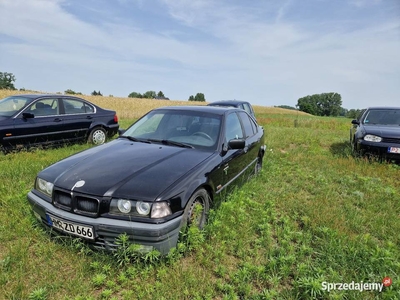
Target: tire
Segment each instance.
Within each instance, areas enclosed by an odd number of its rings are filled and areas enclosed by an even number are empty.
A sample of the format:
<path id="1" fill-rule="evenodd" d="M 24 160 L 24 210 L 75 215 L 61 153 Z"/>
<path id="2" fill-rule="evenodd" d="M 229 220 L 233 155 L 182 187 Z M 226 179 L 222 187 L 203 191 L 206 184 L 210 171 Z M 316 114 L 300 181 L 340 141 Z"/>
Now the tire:
<path id="1" fill-rule="evenodd" d="M 201 188 L 196 191 L 191 197 L 188 202 L 184 211 L 182 223 L 182 227 L 196 225 L 199 229 L 203 229 L 207 222 L 207 219 L 210 206 L 210 197 L 208 193 L 205 189 Z M 201 211 L 197 211 L 197 207 L 202 206 Z M 199 216 L 196 216 L 198 212 Z"/>
<path id="2" fill-rule="evenodd" d="M 107 137 L 105 129 L 104 129 L 100 127 L 95 127 L 90 133 L 88 137 L 88 143 L 96 145 L 100 145 L 105 143 Z"/>
<path id="3" fill-rule="evenodd" d="M 254 175 L 258 175 L 261 172 L 262 168 L 262 158 L 260 157 L 259 156 L 257 162 L 255 166 Z"/>
<path id="4" fill-rule="evenodd" d="M 362 156 L 362 153 L 358 150 L 356 145 L 356 141 L 355 136 L 351 142 L 351 148 L 352 154 L 354 158 L 358 158 Z"/>

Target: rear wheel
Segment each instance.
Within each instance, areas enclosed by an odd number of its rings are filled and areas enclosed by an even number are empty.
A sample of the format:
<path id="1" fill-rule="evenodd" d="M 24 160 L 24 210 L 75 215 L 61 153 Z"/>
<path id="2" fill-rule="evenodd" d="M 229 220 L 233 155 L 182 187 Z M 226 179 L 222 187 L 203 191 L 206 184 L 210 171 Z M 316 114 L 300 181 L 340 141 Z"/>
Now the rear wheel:
<path id="1" fill-rule="evenodd" d="M 95 145 L 100 145 L 106 142 L 106 130 L 100 127 L 95 127 L 90 133 L 88 138 L 88 142 Z"/>
<path id="2" fill-rule="evenodd" d="M 255 166 L 255 169 L 254 174 L 256 175 L 260 173 L 262 169 L 262 158 L 260 157 L 258 157 L 257 162 Z"/>

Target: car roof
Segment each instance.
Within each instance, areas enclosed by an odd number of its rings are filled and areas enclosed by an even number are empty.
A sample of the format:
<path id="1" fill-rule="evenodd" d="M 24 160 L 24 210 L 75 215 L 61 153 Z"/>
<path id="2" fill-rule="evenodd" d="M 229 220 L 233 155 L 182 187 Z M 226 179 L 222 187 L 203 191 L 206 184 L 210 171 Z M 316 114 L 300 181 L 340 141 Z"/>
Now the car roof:
<path id="1" fill-rule="evenodd" d="M 378 106 L 374 107 L 368 107 L 367 110 L 378 109 L 400 109 L 400 107 L 396 107 L 386 106 L 387 107 L 383 106 Z"/>
<path id="2" fill-rule="evenodd" d="M 170 106 L 160 107 L 153 110 L 173 110 L 188 111 L 192 111 L 210 113 L 221 115 L 225 114 L 228 111 L 235 110 L 239 111 L 243 111 L 244 110 L 233 107 L 227 107 L 207 106 L 194 106 L 191 105 L 187 106 Z"/>
<path id="3" fill-rule="evenodd" d="M 48 97 L 56 97 L 61 98 L 59 97 L 77 98 L 82 99 L 74 95 L 70 95 L 56 94 L 17 94 L 19 95 L 14 95 L 11 97 L 23 97 L 32 99 Z"/>
<path id="4" fill-rule="evenodd" d="M 232 105 L 236 106 L 237 105 L 246 103 L 251 104 L 247 101 L 239 100 L 218 100 L 220 101 L 216 101 L 208 104 L 209 105 Z"/>

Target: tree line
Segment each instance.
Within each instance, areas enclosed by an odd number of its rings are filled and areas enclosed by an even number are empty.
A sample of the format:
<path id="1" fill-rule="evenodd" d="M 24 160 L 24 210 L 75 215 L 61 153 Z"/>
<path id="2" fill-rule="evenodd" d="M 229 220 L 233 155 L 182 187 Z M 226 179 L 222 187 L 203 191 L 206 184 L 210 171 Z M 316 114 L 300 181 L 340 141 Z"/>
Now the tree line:
<path id="1" fill-rule="evenodd" d="M 157 99 L 162 99 L 169 100 L 169 98 L 165 97 L 164 93 L 162 91 L 158 91 L 157 95 L 155 91 L 148 91 L 142 94 L 137 92 L 131 92 L 128 96 L 128 97 L 133 98 L 138 98 Z M 189 96 L 188 101 L 195 101 L 206 102 L 205 97 L 203 93 L 197 93 L 195 96 L 191 95 Z"/>
<path id="2" fill-rule="evenodd" d="M 342 99 L 340 94 L 335 92 L 331 92 L 329 93 L 325 93 L 309 95 L 299 98 L 297 102 L 296 108 L 285 105 L 277 106 L 280 107 L 290 109 L 296 109 L 317 116 L 342 116 L 350 118 L 357 118 L 362 111 L 359 109 L 351 109 L 349 110 L 342 107 Z M 14 83 L 16 81 L 14 74 L 6 72 L 0 72 L 0 89 L 16 90 Z M 169 100 L 162 91 L 157 92 L 153 91 L 148 91 L 142 94 L 137 92 L 133 92 L 128 95 L 128 97 L 133 98 L 162 99 Z M 194 96 L 190 95 L 187 101 L 195 101 L 204 102 L 206 101 L 204 93 L 198 93 Z M 82 95 L 82 93 L 69 89 L 64 91 L 65 94 Z M 102 96 L 102 92 L 94 90 L 90 95 L 98 96 Z"/>
<path id="3" fill-rule="evenodd" d="M 325 93 L 309 95 L 298 99 L 296 106 L 298 110 L 314 115 L 319 116 L 341 116 L 356 119 L 360 114 L 362 109 L 347 109 L 342 107 L 342 103 L 341 94 L 334 92 Z"/>

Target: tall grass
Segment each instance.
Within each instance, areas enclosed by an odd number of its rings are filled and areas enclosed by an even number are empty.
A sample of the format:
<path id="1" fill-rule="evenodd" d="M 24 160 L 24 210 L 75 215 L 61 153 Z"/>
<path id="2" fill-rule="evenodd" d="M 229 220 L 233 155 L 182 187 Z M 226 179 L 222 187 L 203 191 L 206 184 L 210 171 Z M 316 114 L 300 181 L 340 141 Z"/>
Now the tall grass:
<path id="1" fill-rule="evenodd" d="M 120 236 L 121 249 L 113 254 L 94 252 L 76 240 L 51 237 L 36 221 L 32 215 L 26 199 L 26 194 L 32 186 L 36 174 L 46 166 L 76 152 L 86 149 L 89 145 L 76 145 L 55 149 L 20 152 L 0 156 L 0 299 L 284 299 L 400 299 L 400 220 L 400 196 L 399 165 L 381 163 L 352 158 L 348 142 L 349 121 L 341 118 L 320 118 L 294 113 L 283 114 L 256 107 L 256 114 L 266 132 L 267 151 L 261 174 L 227 197 L 220 207 L 210 212 L 209 222 L 204 231 L 189 230 L 186 242 L 181 243 L 166 258 L 154 253 L 140 255 Z M 380 283 L 387 275 L 393 280 L 393 284 L 382 291 L 326 291 L 322 289 L 322 282 L 339 283 L 363 282 Z M 125 110 L 137 110 L 135 99 L 127 99 Z M 112 108 L 114 103 L 102 103 Z M 122 122 L 137 117 L 131 115 Z M 144 102 L 142 111 L 149 109 Z"/>

